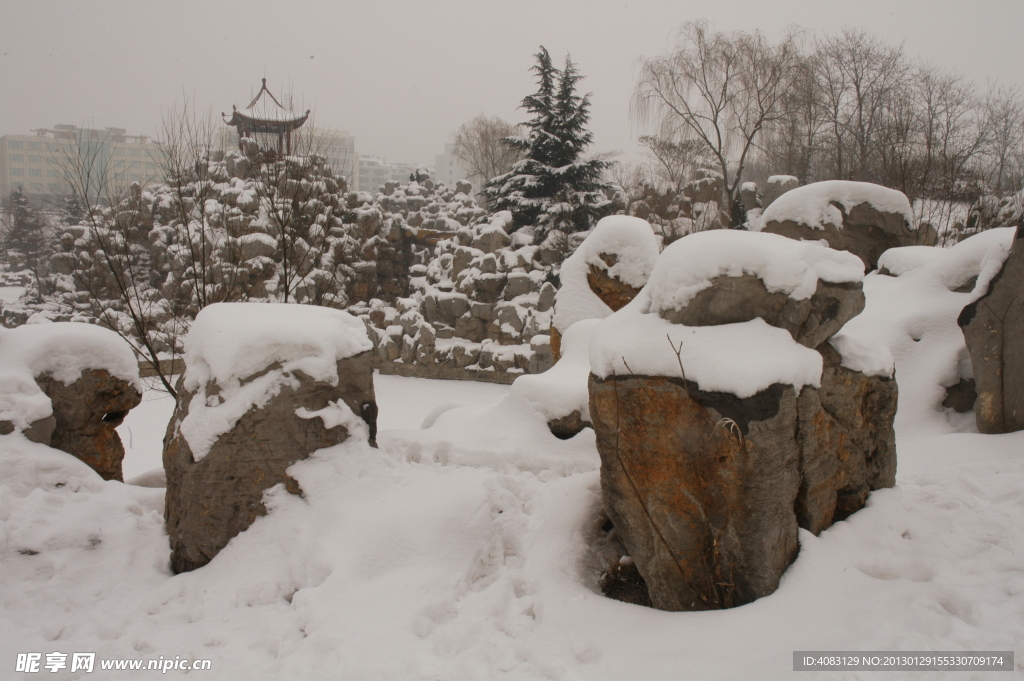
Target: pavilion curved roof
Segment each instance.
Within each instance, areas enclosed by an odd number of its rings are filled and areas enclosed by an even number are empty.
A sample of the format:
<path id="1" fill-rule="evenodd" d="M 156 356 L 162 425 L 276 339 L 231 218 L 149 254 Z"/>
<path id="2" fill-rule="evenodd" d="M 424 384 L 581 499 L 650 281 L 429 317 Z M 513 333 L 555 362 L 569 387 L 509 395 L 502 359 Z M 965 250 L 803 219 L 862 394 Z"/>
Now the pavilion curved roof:
<path id="1" fill-rule="evenodd" d="M 230 117 L 222 113 L 223 117 L 228 125 L 239 126 L 259 132 L 274 132 L 292 130 L 296 129 L 304 124 L 308 118 L 310 113 L 308 109 L 301 115 L 297 115 L 292 111 L 281 104 L 267 88 L 266 78 L 262 78 L 262 88 L 245 109 L 240 110 L 234 106 Z"/>

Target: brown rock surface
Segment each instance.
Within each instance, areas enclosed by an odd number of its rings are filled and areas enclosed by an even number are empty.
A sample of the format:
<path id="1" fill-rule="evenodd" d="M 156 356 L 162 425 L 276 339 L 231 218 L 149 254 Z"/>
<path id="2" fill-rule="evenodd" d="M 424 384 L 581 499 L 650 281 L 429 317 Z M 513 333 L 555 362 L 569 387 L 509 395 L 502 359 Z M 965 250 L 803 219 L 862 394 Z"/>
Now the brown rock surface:
<path id="1" fill-rule="evenodd" d="M 116 430 L 128 412 L 141 402 L 142 395 L 132 384 L 111 375 L 104 369 L 83 370 L 79 379 L 68 386 L 48 375 L 37 376 L 35 380 L 51 401 L 55 423 L 49 442 L 50 446 L 74 455 L 99 473 L 104 479 L 123 481 L 122 464 L 125 452 Z"/>
<path id="2" fill-rule="evenodd" d="M 798 397 L 799 430 L 798 435 L 801 454 L 801 483 L 796 505 L 796 512 L 800 526 L 816 534 L 864 507 L 869 491 L 895 485 L 896 459 L 894 421 L 897 404 L 896 380 L 866 375 L 840 366 L 841 358 L 828 342 L 818 348 L 824 359 L 821 389 L 805 386 Z"/>
<path id="3" fill-rule="evenodd" d="M 297 373 L 300 383 L 297 389 L 285 384 L 263 409 L 251 409 L 226 433 L 217 440 L 207 455 L 197 462 L 179 426 L 193 397 L 179 381 L 179 402 L 166 433 L 163 458 L 167 479 L 165 519 L 172 550 L 171 563 L 175 572 L 188 571 L 205 565 L 235 536 L 266 512 L 262 499 L 264 491 L 281 482 L 293 494 L 302 493 L 297 482 L 285 473 L 288 467 L 319 449 L 344 442 L 350 434 L 343 425 L 327 428 L 321 418 L 300 418 L 295 413 L 300 406 L 315 412 L 340 399 L 369 424 L 371 445 L 375 439 L 377 410 L 372 383 L 372 351 L 338 361 L 338 385 L 315 382 Z M 207 386 L 207 394 L 214 394 L 215 387 Z"/>
<path id="4" fill-rule="evenodd" d="M 608 275 L 607 271 L 590 264 L 587 280 L 592 291 L 610 308 L 614 311 L 619 310 L 636 297 L 640 290 L 622 282 Z M 612 259 L 614 264 L 615 255 L 601 254 L 602 259 Z"/>
<path id="5" fill-rule="evenodd" d="M 896 407 L 896 381 L 867 375 L 841 367 L 839 354 L 827 343 L 818 349 L 825 356 L 821 388 L 805 387 L 797 395 L 792 387 L 776 384 L 745 400 L 726 393 L 702 392 L 694 383 L 666 377 L 629 376 L 604 379 L 590 376 L 590 409 L 601 459 L 601 485 L 606 510 L 648 586 L 653 607 L 669 610 L 698 610 L 737 606 L 773 592 L 797 551 L 797 526 L 817 533 L 862 508 L 870 491 L 895 484 L 896 458 L 893 423 Z"/>
<path id="6" fill-rule="evenodd" d="M 816 347 L 837 332 L 845 323 L 863 310 L 865 302 L 861 281 L 854 284 L 836 284 L 819 280 L 814 296 L 806 300 L 795 300 L 783 293 L 769 293 L 762 281 L 752 274 L 736 277 L 720 276 L 713 279 L 712 286 L 699 291 L 682 310 L 666 310 L 660 315 L 668 321 L 689 326 L 710 326 L 748 321 L 760 317 L 769 324 L 789 331 L 796 341 L 808 347 Z"/>
<path id="7" fill-rule="evenodd" d="M 985 294 L 975 302 L 965 306 L 958 319 L 971 357 L 977 394 L 974 407 L 979 431 L 983 433 L 1004 433 L 1024 430 L 1024 224 L 1017 227 L 1010 252 L 998 274 L 992 279 Z"/>
<path id="8" fill-rule="evenodd" d="M 826 225 L 821 230 L 792 220 L 777 221 L 767 218 L 762 231 L 778 234 L 798 240 L 816 240 L 825 239 L 831 248 L 848 251 L 860 257 L 868 271 L 874 270 L 882 253 L 890 248 L 915 245 L 916 237 L 902 214 L 879 211 L 871 203 L 865 202 L 855 205 L 847 212 L 840 202 L 832 202 L 842 215 L 842 226 Z"/>
<path id="9" fill-rule="evenodd" d="M 629 376 L 602 380 L 590 376 L 590 409 L 601 457 L 601 482 L 605 508 L 648 585 L 653 606 L 665 610 L 701 610 L 737 606 L 771 593 L 798 551 L 795 501 L 799 485 L 799 449 L 794 436 L 797 424 L 797 400 L 792 388 L 776 385 L 744 401 L 728 394 L 700 392 L 693 383 L 664 377 Z"/>

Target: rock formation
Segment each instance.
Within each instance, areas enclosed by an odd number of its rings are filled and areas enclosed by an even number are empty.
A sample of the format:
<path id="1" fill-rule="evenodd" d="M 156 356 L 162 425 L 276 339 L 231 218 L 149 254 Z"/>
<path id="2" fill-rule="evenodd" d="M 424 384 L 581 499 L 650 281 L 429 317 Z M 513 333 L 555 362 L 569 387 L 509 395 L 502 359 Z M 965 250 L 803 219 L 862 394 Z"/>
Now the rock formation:
<path id="1" fill-rule="evenodd" d="M 760 317 L 773 326 L 788 330 L 796 341 L 808 347 L 816 347 L 839 330 L 847 321 L 863 311 L 865 300 L 860 283 L 854 284 L 819 281 L 813 295 L 808 299 L 796 300 L 781 292 L 770 293 L 760 278 L 750 275 L 737 276 L 720 276 L 713 279 L 711 286 L 697 293 L 689 303 L 680 309 L 670 309 L 662 312 L 661 316 L 670 322 L 690 326 L 706 326 L 742 322 Z"/>
<path id="2" fill-rule="evenodd" d="M 894 485 L 896 385 L 891 376 L 891 356 L 887 375 L 868 375 L 843 366 L 844 358 L 828 339 L 863 307 L 860 263 L 849 254 L 811 250 L 775 236 L 737 232 L 686 237 L 668 248 L 659 259 L 637 303 L 601 322 L 591 346 L 590 412 L 602 461 L 601 480 L 605 508 L 647 585 L 653 606 L 668 610 L 698 610 L 738 606 L 773 592 L 797 551 L 797 527 L 818 533 L 862 507 L 870 490 Z M 714 258 L 740 273 L 733 276 L 719 275 Z M 840 291 L 827 306 L 821 303 L 832 285 Z M 776 279 L 778 267 L 792 278 Z M 759 260 L 757 254 L 768 250 L 772 257 Z M 696 290 L 695 295 L 679 295 L 680 289 Z M 804 299 L 800 287 L 816 292 Z"/>
<path id="3" fill-rule="evenodd" d="M 1010 252 L 999 271 L 989 284 L 987 292 L 976 301 L 966 306 L 958 318 L 970 354 L 977 394 L 974 406 L 978 428 L 981 433 L 1006 433 L 1024 429 L 1024 221 L 1017 228 Z"/>
<path id="4" fill-rule="evenodd" d="M 138 364 L 132 348 L 113 331 L 95 325 L 67 322 L 22 325 L 12 330 L 0 329 L 0 366 L 5 374 L 0 386 L 0 435 L 19 430 L 30 440 L 62 450 L 80 459 L 105 479 L 123 481 L 122 462 L 125 452 L 116 430 L 128 412 L 141 402 Z"/>
<path id="5" fill-rule="evenodd" d="M 100 368 L 82 371 L 82 377 L 68 385 L 48 375 L 39 376 L 35 380 L 51 401 L 53 408 L 54 427 L 48 445 L 74 455 L 95 470 L 106 480 L 123 481 L 122 464 L 125 450 L 116 430 L 130 410 L 141 402 L 142 395 L 134 385 Z"/>
<path id="6" fill-rule="evenodd" d="M 771 203 L 763 213 L 762 231 L 803 240 L 826 240 L 831 248 L 852 252 L 862 259 L 868 271 L 876 269 L 879 256 L 889 248 L 913 245 L 917 240 L 909 200 L 900 192 L 868 183 L 835 180 L 816 183 L 792 189 Z"/>
<path id="7" fill-rule="evenodd" d="M 353 422 L 345 414 L 357 415 L 365 421 L 371 445 L 375 438 L 377 410 L 372 383 L 372 353 L 361 322 L 343 312 L 310 306 L 219 304 L 203 309 L 186 340 L 186 371 L 179 380 L 177 406 L 165 435 L 163 459 L 167 482 L 165 520 L 172 550 L 171 561 L 174 572 L 193 570 L 208 563 L 233 538 L 266 512 L 262 498 L 267 489 L 281 483 L 292 494 L 302 494 L 297 482 L 286 473 L 288 467 L 319 449 L 339 444 L 352 436 Z M 297 326 L 295 338 L 267 326 L 267 334 L 277 333 L 273 338 L 230 338 L 229 334 L 242 332 L 233 328 L 272 307 L 280 307 L 296 318 L 287 324 L 279 320 L 279 326 Z M 244 368 L 239 373 L 210 367 L 192 339 L 197 330 L 210 336 L 221 330 L 220 343 L 236 344 L 222 352 L 215 348 L 208 351 L 223 364 Z M 262 324 L 251 324 L 249 330 L 259 335 Z M 348 333 L 355 341 L 333 340 Z M 320 377 L 311 376 L 312 367 L 316 367 Z"/>

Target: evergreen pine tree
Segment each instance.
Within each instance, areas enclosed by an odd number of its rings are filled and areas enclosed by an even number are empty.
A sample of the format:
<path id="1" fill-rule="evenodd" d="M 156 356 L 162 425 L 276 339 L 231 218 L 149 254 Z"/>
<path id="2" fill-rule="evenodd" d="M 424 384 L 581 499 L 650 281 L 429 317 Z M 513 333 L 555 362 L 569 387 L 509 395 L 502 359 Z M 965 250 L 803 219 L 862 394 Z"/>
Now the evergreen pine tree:
<path id="1" fill-rule="evenodd" d="M 45 223 L 39 212 L 30 205 L 21 188 L 18 187 L 11 191 L 4 203 L 2 244 L 9 258 L 16 254 L 15 260 L 20 261 L 26 268 L 36 272 L 38 263 L 44 252 L 47 241 Z"/>
<path id="2" fill-rule="evenodd" d="M 568 56 L 562 72 L 555 68 L 546 49 L 542 46 L 533 69 L 537 76 L 538 91 L 524 98 L 521 106 L 534 116 L 524 125 L 528 130 L 527 136 L 506 138 L 506 143 L 520 150 L 525 156 L 507 173 L 492 179 L 484 190 L 492 209 L 512 211 L 515 228 L 534 224 L 538 230 L 538 241 L 553 229 L 569 232 L 587 230 L 608 203 L 601 191 L 605 186 L 600 179 L 609 162 L 581 157 L 592 141 L 592 135 L 586 128 L 589 118 L 589 94 L 582 97 L 576 94 L 577 83 L 582 77 Z"/>

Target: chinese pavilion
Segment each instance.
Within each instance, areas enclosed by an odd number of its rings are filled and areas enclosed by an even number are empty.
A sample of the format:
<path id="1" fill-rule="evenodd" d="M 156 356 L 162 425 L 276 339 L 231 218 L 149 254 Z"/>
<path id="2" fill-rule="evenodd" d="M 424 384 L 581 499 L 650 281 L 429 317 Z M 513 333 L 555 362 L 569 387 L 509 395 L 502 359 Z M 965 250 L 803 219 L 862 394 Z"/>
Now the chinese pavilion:
<path id="1" fill-rule="evenodd" d="M 311 111 L 307 110 L 303 114 L 296 116 L 290 108 L 282 105 L 267 88 L 266 78 L 262 78 L 262 88 L 245 109 L 240 110 L 234 105 L 231 117 L 221 113 L 227 124 L 236 128 L 241 148 L 243 138 L 256 139 L 256 135 L 277 137 L 276 154 L 281 155 L 290 155 L 292 151 L 292 132 L 302 126 L 307 120 Z"/>

